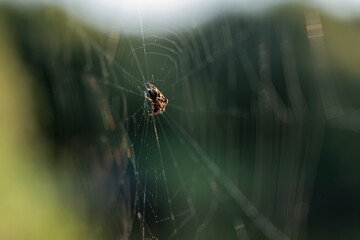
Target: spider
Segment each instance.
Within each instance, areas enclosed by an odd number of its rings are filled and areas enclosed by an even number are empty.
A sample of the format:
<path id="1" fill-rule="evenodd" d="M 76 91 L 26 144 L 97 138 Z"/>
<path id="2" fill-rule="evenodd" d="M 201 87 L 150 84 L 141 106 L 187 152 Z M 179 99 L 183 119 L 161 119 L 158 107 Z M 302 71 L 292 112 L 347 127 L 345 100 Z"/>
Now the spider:
<path id="1" fill-rule="evenodd" d="M 168 99 L 166 99 L 162 93 L 153 85 L 149 83 L 149 88 L 147 88 L 147 91 L 150 97 L 145 96 L 151 102 L 153 106 L 153 110 L 152 114 L 154 115 L 161 114 L 165 111 L 165 108 L 168 103 Z"/>

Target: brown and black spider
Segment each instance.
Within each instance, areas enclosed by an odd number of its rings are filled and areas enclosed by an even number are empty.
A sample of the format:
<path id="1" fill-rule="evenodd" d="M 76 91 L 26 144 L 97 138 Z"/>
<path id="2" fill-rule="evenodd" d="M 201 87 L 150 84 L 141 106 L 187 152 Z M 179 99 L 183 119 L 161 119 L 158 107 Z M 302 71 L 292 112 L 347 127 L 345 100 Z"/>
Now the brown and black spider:
<path id="1" fill-rule="evenodd" d="M 147 99 L 152 102 L 153 108 L 153 115 L 162 114 L 165 110 L 165 108 L 168 103 L 168 99 L 166 99 L 162 93 L 153 85 L 149 83 L 149 88 L 147 88 L 147 91 L 150 97 L 148 97 L 146 96 Z"/>

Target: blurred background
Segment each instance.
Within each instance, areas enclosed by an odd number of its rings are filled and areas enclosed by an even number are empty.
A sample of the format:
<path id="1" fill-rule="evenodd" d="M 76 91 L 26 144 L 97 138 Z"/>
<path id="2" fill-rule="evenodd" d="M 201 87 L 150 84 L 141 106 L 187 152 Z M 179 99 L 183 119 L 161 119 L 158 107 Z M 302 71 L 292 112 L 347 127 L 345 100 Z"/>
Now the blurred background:
<path id="1" fill-rule="evenodd" d="M 310 4 L 280 1 L 112 1 L 20 1 L 0 1 L 0 239 L 9 240 L 16 239 L 360 239 L 360 67 L 360 4 L 355 1 L 315 1 Z M 169 101 L 165 113 L 153 116 L 151 103 L 145 98 L 149 82 L 155 85 Z"/>

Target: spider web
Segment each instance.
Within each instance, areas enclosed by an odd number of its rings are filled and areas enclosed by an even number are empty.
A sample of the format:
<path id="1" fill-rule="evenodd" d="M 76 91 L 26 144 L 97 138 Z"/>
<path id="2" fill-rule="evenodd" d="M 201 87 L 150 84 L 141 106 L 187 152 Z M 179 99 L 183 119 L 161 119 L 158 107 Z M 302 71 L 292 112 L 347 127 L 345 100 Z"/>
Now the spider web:
<path id="1" fill-rule="evenodd" d="M 148 28 L 145 20 L 139 14 L 139 28 L 133 32 L 119 32 L 95 38 L 78 29 L 78 33 L 84 44 L 86 59 L 84 77 L 98 97 L 102 99 L 104 124 L 111 134 L 121 131 L 121 135 L 126 136 L 123 142 L 130 162 L 136 184 L 134 197 L 126 204 L 133 211 L 129 213 L 127 227 L 123 229 L 126 238 L 152 239 L 186 239 L 253 238 L 284 239 L 298 236 L 308 198 L 305 178 L 313 178 L 315 163 L 309 164 L 316 156 L 321 137 L 321 127 L 316 130 L 304 121 L 306 106 L 299 84 L 299 71 L 295 58 L 294 33 L 306 39 L 306 33 L 300 27 L 297 33 L 281 18 L 282 30 L 275 32 L 271 25 L 259 20 L 254 26 L 241 19 L 223 17 L 212 23 L 189 30 L 170 24 L 164 29 Z M 145 97 L 148 83 L 154 84 L 169 100 L 166 113 L 156 116 L 151 116 L 151 105 Z M 111 238 L 116 237 L 117 224 L 112 225 L 102 233 Z M 273 69 L 274 62 L 281 67 Z"/>
<path id="2" fill-rule="evenodd" d="M 62 50 L 61 45 L 70 39 L 47 32 L 44 42 L 50 39 L 57 51 L 48 52 L 49 65 L 53 74 L 55 103 L 70 109 L 73 116 L 59 115 L 73 124 L 84 104 L 77 95 L 84 91 L 93 111 L 100 114 L 99 124 L 102 130 L 96 133 L 97 141 L 75 140 L 68 145 L 82 150 L 80 160 L 67 168 L 82 169 L 76 172 L 82 204 L 89 210 L 93 234 L 104 239 L 296 239 L 306 232 L 306 220 L 317 163 L 321 147 L 325 120 L 341 114 L 342 107 L 335 87 L 328 76 L 321 21 L 318 13 L 309 11 L 275 15 L 258 19 L 251 19 L 222 15 L 208 23 L 188 29 L 176 23 L 167 23 L 158 28 L 147 26 L 147 19 L 139 13 L 138 28 L 131 32 L 115 31 L 108 34 L 96 33 L 83 27 L 70 26 L 75 32 L 76 48 Z M 163 114 L 151 116 L 152 106 L 146 97 L 149 82 L 154 85 L 170 100 Z M 58 55 L 65 62 L 80 66 L 81 71 L 74 73 L 58 65 Z M 80 126 L 94 119 L 82 119 Z M 309 55 L 315 60 L 308 66 Z"/>

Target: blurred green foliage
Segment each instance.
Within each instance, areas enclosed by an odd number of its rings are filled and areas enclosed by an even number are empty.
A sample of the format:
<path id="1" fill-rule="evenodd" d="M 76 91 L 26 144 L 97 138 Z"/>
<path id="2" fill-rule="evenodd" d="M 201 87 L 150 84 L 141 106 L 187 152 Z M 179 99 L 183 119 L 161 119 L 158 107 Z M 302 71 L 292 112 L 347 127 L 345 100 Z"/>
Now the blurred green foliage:
<path id="1" fill-rule="evenodd" d="M 184 69 L 172 70 L 169 77 L 185 79 L 177 87 L 168 89 L 164 94 L 170 101 L 166 114 L 181 123 L 180 127 L 161 119 L 157 125 L 168 183 L 156 185 L 158 176 L 150 171 L 160 164 L 155 132 L 149 122 L 123 121 L 143 105 L 144 100 L 136 96 L 121 94 L 116 88 L 117 78 L 104 71 L 101 54 L 88 56 L 88 49 L 97 44 L 101 50 L 106 48 L 110 34 L 97 32 L 55 9 L 29 10 L 2 9 L 0 23 L 0 77 L 2 84 L 0 91 L 1 106 L 0 125 L 0 239 L 89 239 L 142 238 L 141 223 L 136 213 L 141 202 L 134 203 L 141 189 L 136 181 L 147 182 L 149 188 L 169 189 L 173 194 L 181 182 L 171 162 L 172 155 L 181 160 L 178 168 L 186 182 L 197 191 L 189 191 L 200 215 L 206 216 L 213 203 L 218 207 L 208 230 L 212 238 L 231 239 L 235 237 L 233 219 L 243 219 L 250 239 L 265 239 L 264 235 L 237 205 L 227 190 L 201 160 L 202 156 L 192 156 L 194 145 L 185 141 L 191 138 L 181 137 L 181 129 L 192 133 L 193 138 L 220 168 L 277 227 L 288 233 L 290 237 L 305 239 L 356 239 L 360 237 L 359 222 L 360 179 L 359 174 L 359 132 L 360 72 L 357 66 L 360 61 L 360 33 L 357 21 L 344 22 L 322 14 L 325 56 L 316 59 L 307 38 L 305 14 L 309 9 L 289 7 L 275 10 L 262 17 L 246 17 L 227 16 L 200 27 L 209 43 L 226 42 L 215 60 L 211 59 L 192 74 L 187 74 L 198 62 L 186 59 Z M 128 41 L 139 47 L 142 43 L 140 37 L 120 38 L 119 48 L 112 60 L 141 80 L 141 75 L 137 65 L 127 59 L 131 52 Z M 325 87 L 325 98 L 319 89 L 328 85 L 334 87 L 341 105 L 338 115 L 327 115 L 324 102 L 333 97 Z M 175 68 L 158 56 L 148 58 L 149 67 L 155 76 L 161 75 L 162 67 Z M 168 215 L 168 197 L 159 193 L 158 214 Z M 260 82 L 257 86 L 247 71 L 245 63 L 252 63 Z M 158 226 L 159 238 L 171 235 L 170 224 Z M 261 61 L 262 47 L 270 49 L 268 70 Z M 299 78 L 299 85 L 290 91 L 285 72 L 290 76 Z M 138 137 L 137 125 L 149 127 L 148 138 Z M 186 208 L 185 197 L 173 203 L 174 209 Z M 196 223 L 185 229 L 190 233 L 186 237 L 193 236 L 200 224 Z M 117 75 L 122 86 L 133 91 L 138 90 Z M 303 102 L 297 106 L 293 99 L 298 92 L 303 94 Z M 296 61 L 296 73 L 287 64 L 293 57 Z M 159 89 L 167 89 L 171 83 L 159 82 Z M 202 39 L 192 39 L 190 30 L 187 46 Z M 293 52 L 286 57 L 286 47 L 290 42 Z M 199 55 L 207 57 L 204 48 L 200 43 Z M 233 34 L 227 43 L 225 38 L 228 28 Z M 149 44 L 148 51 L 158 51 Z M 147 224 L 156 225 L 151 218 Z M 144 59 L 140 59 L 140 65 L 144 65 Z M 324 76 L 330 76 L 329 84 Z M 279 95 L 273 96 L 271 89 Z M 117 64 L 107 63 L 115 68 Z M 200 161 L 194 164 L 192 158 Z"/>

